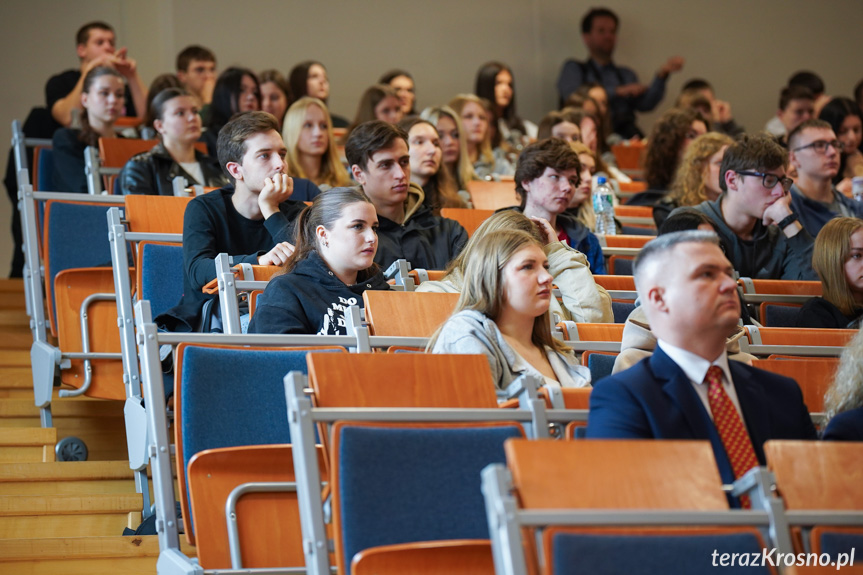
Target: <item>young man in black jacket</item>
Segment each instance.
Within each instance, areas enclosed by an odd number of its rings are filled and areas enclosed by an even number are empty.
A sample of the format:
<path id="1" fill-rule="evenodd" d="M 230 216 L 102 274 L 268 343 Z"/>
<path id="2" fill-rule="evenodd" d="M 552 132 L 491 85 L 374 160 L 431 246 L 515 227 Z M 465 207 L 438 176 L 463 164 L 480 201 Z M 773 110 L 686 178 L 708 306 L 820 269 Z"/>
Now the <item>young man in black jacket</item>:
<path id="1" fill-rule="evenodd" d="M 202 287 L 216 277 L 215 258 L 220 253 L 229 253 L 235 262 L 268 265 L 283 265 L 293 251 L 293 222 L 304 207 L 303 200 L 311 200 L 321 191 L 308 180 L 286 176 L 286 151 L 275 117 L 265 112 L 249 112 L 238 116 L 226 124 L 219 133 L 218 148 L 219 161 L 236 184 L 197 197 L 191 201 L 185 211 L 183 237 L 184 269 L 184 295 L 179 305 L 157 318 L 157 322 L 173 331 L 209 331 L 209 326 L 201 326 L 203 306 L 212 297 L 202 293 Z"/>
<path id="2" fill-rule="evenodd" d="M 346 156 L 353 176 L 374 205 L 379 219 L 379 241 L 375 261 L 385 269 L 395 260 L 404 258 L 415 268 L 442 270 L 462 250 L 468 239 L 465 229 L 456 221 L 434 215 L 429 208 L 423 205 L 424 193 L 419 186 L 410 182 L 410 162 L 407 133 L 397 126 L 376 120 L 361 124 L 351 132 L 345 148 Z"/>

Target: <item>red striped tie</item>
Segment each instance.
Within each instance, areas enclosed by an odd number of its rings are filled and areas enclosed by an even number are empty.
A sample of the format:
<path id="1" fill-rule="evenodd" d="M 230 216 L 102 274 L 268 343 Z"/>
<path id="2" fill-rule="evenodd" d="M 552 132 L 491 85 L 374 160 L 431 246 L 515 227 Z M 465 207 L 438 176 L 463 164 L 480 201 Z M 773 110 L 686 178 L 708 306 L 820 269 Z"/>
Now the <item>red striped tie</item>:
<path id="1" fill-rule="evenodd" d="M 708 370 L 704 380 L 708 387 L 708 401 L 716 428 L 731 464 L 735 478 L 739 478 L 752 468 L 758 466 L 758 461 L 750 438 L 741 417 L 724 389 L 722 382 L 722 370 L 717 366 L 711 366 Z M 749 496 L 740 496 L 741 506 L 746 509 L 751 507 Z"/>

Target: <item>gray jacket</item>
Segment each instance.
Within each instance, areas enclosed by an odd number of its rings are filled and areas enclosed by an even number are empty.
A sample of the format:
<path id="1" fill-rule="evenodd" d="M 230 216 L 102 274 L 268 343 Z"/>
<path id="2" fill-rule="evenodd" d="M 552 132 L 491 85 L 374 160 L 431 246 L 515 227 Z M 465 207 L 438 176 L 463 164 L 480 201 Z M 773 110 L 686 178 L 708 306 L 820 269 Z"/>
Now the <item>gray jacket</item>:
<path id="1" fill-rule="evenodd" d="M 478 311 L 464 310 L 451 316 L 443 326 L 432 350 L 433 353 L 476 354 L 485 355 L 489 362 L 493 379 L 499 389 L 504 389 L 520 375 L 526 372 L 532 374 L 542 382 L 543 376 L 536 369 L 525 361 L 509 346 L 494 321 Z M 562 387 L 588 387 L 590 383 L 590 371 L 585 367 L 580 365 L 574 354 L 562 354 L 550 349 L 545 349 L 547 357 Z"/>

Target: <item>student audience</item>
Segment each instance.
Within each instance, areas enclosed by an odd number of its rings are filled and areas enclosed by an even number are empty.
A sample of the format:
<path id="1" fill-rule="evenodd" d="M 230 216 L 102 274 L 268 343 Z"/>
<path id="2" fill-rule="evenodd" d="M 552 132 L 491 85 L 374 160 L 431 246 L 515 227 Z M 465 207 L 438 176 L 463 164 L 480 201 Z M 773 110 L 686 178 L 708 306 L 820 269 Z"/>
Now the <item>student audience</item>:
<path id="1" fill-rule="evenodd" d="M 723 483 L 730 483 L 754 467 L 765 463 L 763 443 L 771 439 L 816 439 L 816 433 L 798 385 L 791 379 L 754 368 L 727 358 L 727 338 L 736 328 L 740 313 L 734 270 L 720 248 L 717 236 L 710 232 L 689 231 L 663 235 L 648 243 L 635 259 L 634 273 L 639 299 L 658 343 L 655 353 L 631 368 L 597 382 L 591 394 L 587 438 L 594 439 L 690 439 L 710 440 Z"/>
<path id="2" fill-rule="evenodd" d="M 80 95 L 83 112 L 81 116 L 81 128 L 61 128 L 54 133 L 53 143 L 54 185 L 59 192 L 87 193 L 88 189 L 85 171 L 85 150 L 87 146 L 98 147 L 99 137 L 110 138 L 117 137 L 114 128 L 115 121 L 122 116 L 124 103 L 125 83 L 124 77 L 115 68 L 104 66 L 90 68 L 83 80 Z"/>
<path id="3" fill-rule="evenodd" d="M 726 149 L 734 141 L 728 136 L 715 131 L 696 137 L 687 148 L 676 171 L 670 192 L 653 206 L 653 216 L 657 227 L 661 226 L 672 210 L 682 206 L 694 206 L 706 201 L 716 200 L 722 192 L 719 180 L 720 167 Z"/>
<path id="4" fill-rule="evenodd" d="M 430 208 L 435 216 L 439 216 L 441 208 L 465 208 L 466 204 L 459 195 L 455 181 L 442 161 L 443 153 L 441 147 L 439 133 L 431 122 L 415 116 L 402 121 L 399 125 L 408 135 L 408 141 L 410 157 L 411 182 L 420 186 L 424 193 L 424 205 Z"/>
<path id="5" fill-rule="evenodd" d="M 198 100 L 198 105 L 203 117 L 206 117 L 207 111 L 212 99 L 217 77 L 216 70 L 217 61 L 215 55 L 210 49 L 197 45 L 191 45 L 182 50 L 177 56 L 176 67 L 176 74 L 182 86 Z"/>
<path id="6" fill-rule="evenodd" d="M 537 129 L 536 125 L 519 117 L 517 112 L 514 82 L 514 77 L 511 69 L 505 64 L 498 62 L 488 62 L 481 67 L 477 73 L 475 85 L 475 94 L 479 97 L 491 102 L 493 114 L 490 120 L 495 126 L 501 142 L 506 142 L 510 148 L 518 151 L 537 137 Z"/>
<path id="7" fill-rule="evenodd" d="M 347 335 L 344 313 L 348 306 L 362 304 L 362 293 L 368 289 L 388 290 L 389 286 L 374 260 L 377 244 L 377 218 L 374 205 L 359 189 L 340 187 L 322 193 L 297 217 L 296 228 L 295 250 L 284 266 L 285 273 L 272 279 L 258 300 L 257 307 L 249 326 L 249 333 Z"/>
<path id="8" fill-rule="evenodd" d="M 787 151 L 770 136 L 765 134 L 742 137 L 727 148 L 720 169 L 720 186 L 724 193 L 716 200 L 703 202 L 694 208 L 708 215 L 714 224 L 732 264 L 742 277 L 774 279 L 816 280 L 816 275 L 811 267 L 813 240 L 798 220 L 799 216 L 790 208 L 791 198 L 789 191 L 793 182 L 786 175 L 788 160 Z"/>
<path id="9" fill-rule="evenodd" d="M 678 166 L 688 146 L 695 138 L 708 132 L 710 128 L 702 115 L 697 111 L 690 109 L 670 109 L 657 120 L 650 135 L 645 162 L 645 178 L 650 192 L 637 195 L 629 201 L 634 205 L 652 205 L 669 191 Z"/>
<path id="10" fill-rule="evenodd" d="M 330 93 L 330 86 L 326 69 L 322 63 L 309 60 L 296 65 L 291 71 L 288 79 L 292 98 L 297 99 L 307 96 L 319 99 L 327 104 Z M 335 128 L 346 128 L 349 124 L 348 120 L 339 115 L 331 114 L 331 120 Z"/>
<path id="11" fill-rule="evenodd" d="M 328 110 L 325 104 L 319 99 L 306 96 L 295 101 L 288 110 L 283 127 L 283 138 L 288 151 L 287 162 L 289 175 L 293 177 L 308 178 L 322 190 L 349 185 L 350 179 L 340 159 Z"/>
<path id="12" fill-rule="evenodd" d="M 142 114 L 145 109 L 147 92 L 137 70 L 136 61 L 128 57 L 126 48 L 116 49 L 116 37 L 113 28 L 105 22 L 95 21 L 84 25 L 76 32 L 76 50 L 80 63 L 79 68 L 67 70 L 51 77 L 45 85 L 46 106 L 55 120 L 62 126 L 69 127 L 73 124 L 74 114 L 82 112 L 82 95 L 86 90 L 84 86 L 85 79 L 89 72 L 97 67 L 108 67 L 116 70 L 125 83 L 124 103 L 121 107 L 120 115 L 135 117 Z"/>
<path id="13" fill-rule="evenodd" d="M 416 101 L 415 86 L 413 78 L 407 71 L 395 69 L 386 73 L 379 79 L 378 83 L 388 85 L 394 89 L 401 103 L 401 108 L 403 117 L 416 115 L 415 106 Z"/>
<path id="14" fill-rule="evenodd" d="M 791 208 L 798 215 L 803 226 L 810 235 L 816 236 L 827 221 L 839 215 L 857 217 L 863 216 L 863 204 L 848 198 L 833 187 L 832 181 L 839 171 L 840 157 L 844 144 L 838 139 L 828 123 L 822 120 L 812 119 L 802 123 L 790 132 L 788 139 L 790 164 L 796 169 L 797 179 L 791 189 Z"/>
<path id="15" fill-rule="evenodd" d="M 156 77 L 150 85 L 148 89 L 146 108 L 143 120 L 140 129 L 141 138 L 146 139 L 154 139 L 156 136 L 155 128 L 153 127 L 155 119 L 152 108 L 152 103 L 156 96 L 165 90 L 172 88 L 177 88 L 184 89 L 178 77 L 173 74 L 163 74 Z M 200 114 L 200 104 L 199 106 L 199 116 Z"/>
<path id="16" fill-rule="evenodd" d="M 362 95 L 353 121 L 347 129 L 345 143 L 353 130 L 359 125 L 369 121 L 376 120 L 382 121 L 392 124 L 397 124 L 402 118 L 402 107 L 401 102 L 395 90 L 388 85 L 378 84 L 368 88 Z"/>
<path id="17" fill-rule="evenodd" d="M 856 334 L 846 347 L 841 356 L 838 370 L 830 388 L 825 395 L 824 404 L 825 414 L 829 420 L 824 432 L 823 439 L 828 440 L 851 441 L 863 441 L 863 331 Z"/>
<path id="18" fill-rule="evenodd" d="M 590 8 L 581 21 L 582 38 L 587 49 L 589 57 L 585 63 L 571 59 L 566 61 L 556 84 L 562 103 L 585 82 L 596 82 L 602 85 L 608 95 L 613 131 L 626 139 L 643 135 L 636 124 L 635 111 L 646 112 L 653 110 L 664 97 L 665 87 L 668 76 L 682 68 L 684 61 L 679 57 L 672 57 L 660 67 L 650 85 L 641 84 L 633 69 L 615 64 L 612 59 L 616 44 L 619 18 L 612 10 L 604 8 Z"/>
<path id="19" fill-rule="evenodd" d="M 530 234 L 541 244 L 549 263 L 548 271 L 552 275 L 553 283 L 560 289 L 563 306 L 555 297 L 550 300 L 550 313 L 566 321 L 606 323 L 613 322 L 611 299 L 607 291 L 595 283 L 585 256 L 559 240 L 547 221 L 537 218 L 533 220 L 514 210 L 505 210 L 496 213 L 482 223 L 473 234 L 464 250 L 448 266 L 446 276 L 440 281 L 424 281 L 416 288 L 417 292 L 461 293 L 464 284 L 467 256 L 473 246 L 488 234 L 500 230 L 521 230 Z"/>
<path id="20" fill-rule="evenodd" d="M 855 329 L 859 327 L 863 311 L 863 219 L 849 217 L 838 217 L 826 223 L 816 238 L 813 252 L 812 265 L 821 280 L 823 296 L 809 299 L 800 310 L 797 323 L 798 327 L 826 328 L 842 329 L 849 328 Z"/>
<path id="21" fill-rule="evenodd" d="M 467 183 L 477 179 L 467 152 L 467 139 L 458 114 L 448 106 L 436 107 L 427 108 L 421 113 L 422 118 L 434 124 L 439 134 L 442 151 L 442 161 L 451 174 L 455 178 L 458 191 L 468 196 Z"/>
<path id="22" fill-rule="evenodd" d="M 517 209 L 530 218 L 541 218 L 549 222 L 557 237 L 566 244 L 585 254 L 593 274 L 606 274 L 605 263 L 598 238 L 576 217 L 566 212 L 579 186 L 581 167 L 577 153 L 565 141 L 551 138 L 528 145 L 520 155 L 515 175 L 516 191 L 521 203 Z"/>
<path id="23" fill-rule="evenodd" d="M 285 115 L 292 101 L 290 94 L 290 88 L 284 76 L 278 70 L 270 69 L 260 73 L 259 77 L 261 96 L 261 110 L 270 113 L 276 118 L 279 123 L 280 130 L 282 129 Z"/>
<path id="24" fill-rule="evenodd" d="M 234 264 L 285 265 L 293 250 L 294 221 L 304 207 L 303 200 L 310 201 L 320 193 L 317 187 L 307 180 L 289 177 L 286 173 L 285 157 L 287 153 L 274 117 L 266 112 L 254 111 L 237 115 L 221 129 L 218 141 L 219 163 L 234 181 L 233 185 L 194 198 L 187 206 L 184 217 L 183 238 L 184 270 L 184 293 L 181 303 L 155 320 L 170 331 L 212 331 L 219 326 L 217 305 L 212 297 L 202 293 L 202 287 L 215 278 L 215 257 L 222 252 L 233 257 Z"/>
<path id="25" fill-rule="evenodd" d="M 597 177 L 606 177 L 607 181 L 617 193 L 619 189 L 617 181 L 607 173 L 608 168 L 586 145 L 581 142 L 571 142 L 570 147 L 577 153 L 581 168 L 579 173 L 580 181 L 573 195 L 566 213 L 572 215 L 592 232 L 596 231 L 596 215 L 593 208 L 592 193 Z M 619 222 L 615 221 L 617 233 L 622 233 L 622 227 Z"/>
<path id="26" fill-rule="evenodd" d="M 552 336 L 549 314 L 549 307 L 552 296 L 552 280 L 542 242 L 524 231 L 502 229 L 489 233 L 473 244 L 465 258 L 462 291 L 453 314 L 432 337 L 427 348 L 435 353 L 482 354 L 488 359 L 494 382 L 502 391 L 522 373 L 532 374 L 549 386 L 572 387 L 585 387 L 590 385 L 590 371 L 579 364 L 571 350 Z"/>
<path id="27" fill-rule="evenodd" d="M 863 143 L 863 112 L 854 101 L 848 98 L 834 98 L 821 109 L 819 119 L 826 121 L 831 127 L 843 146 L 840 156 L 840 164 L 838 173 L 833 177 L 833 182 L 838 190 L 846 196 L 851 196 L 852 188 L 852 178 L 863 176 L 863 154 L 859 149 Z"/>
<path id="28" fill-rule="evenodd" d="M 449 107 L 459 114 L 466 137 L 466 149 L 476 177 L 485 180 L 492 180 L 511 177 L 514 172 L 514 168 L 507 158 L 506 153 L 502 148 L 493 148 L 490 130 L 490 119 L 485 105 L 479 97 L 471 94 L 461 94 L 449 102 Z"/>
<path id="29" fill-rule="evenodd" d="M 234 115 L 242 112 L 257 111 L 261 109 L 261 95 L 259 82 L 255 74 L 247 68 L 232 67 L 227 69 L 218 77 L 214 90 L 208 119 L 202 140 L 206 142 L 209 155 L 214 157 L 218 155 L 217 144 L 219 131 Z"/>
<path id="30" fill-rule="evenodd" d="M 410 182 L 410 159 L 407 133 L 398 126 L 377 119 L 360 125 L 351 133 L 345 147 L 345 154 L 353 176 L 375 206 L 379 223 L 378 233 L 379 243 L 375 261 L 385 269 L 397 259 L 406 259 L 414 268 L 445 269 L 449 262 L 460 253 L 467 241 L 467 233 L 459 223 L 433 214 L 430 208 L 423 204 L 424 196 L 422 188 Z"/>
<path id="31" fill-rule="evenodd" d="M 184 177 L 189 185 L 202 185 L 206 187 L 223 187 L 229 183 L 217 160 L 197 150 L 194 146 L 201 134 L 201 119 L 199 115 L 198 100 L 188 92 L 180 88 L 170 88 L 159 93 L 151 103 L 154 127 L 161 141 L 149 151 L 132 157 L 122 171 L 118 179 L 118 186 L 122 194 L 174 195 L 172 181 L 178 176 Z"/>

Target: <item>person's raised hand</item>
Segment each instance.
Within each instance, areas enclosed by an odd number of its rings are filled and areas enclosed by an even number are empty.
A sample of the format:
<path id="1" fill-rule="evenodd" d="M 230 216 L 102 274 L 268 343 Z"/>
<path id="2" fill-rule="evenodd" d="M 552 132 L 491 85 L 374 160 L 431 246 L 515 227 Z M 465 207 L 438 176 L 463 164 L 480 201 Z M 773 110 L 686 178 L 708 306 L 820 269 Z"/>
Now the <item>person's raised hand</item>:
<path id="1" fill-rule="evenodd" d="M 547 245 L 552 243 L 558 241 L 557 233 L 551 225 L 546 219 L 539 217 L 530 217 L 530 219 L 538 225 L 545 239 L 545 244 Z"/>
<path id="2" fill-rule="evenodd" d="M 258 197 L 259 206 L 265 219 L 279 210 L 279 204 L 289 199 L 293 192 L 293 179 L 286 174 L 282 173 L 275 173 L 272 178 L 266 178 L 262 189 Z"/>

